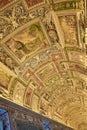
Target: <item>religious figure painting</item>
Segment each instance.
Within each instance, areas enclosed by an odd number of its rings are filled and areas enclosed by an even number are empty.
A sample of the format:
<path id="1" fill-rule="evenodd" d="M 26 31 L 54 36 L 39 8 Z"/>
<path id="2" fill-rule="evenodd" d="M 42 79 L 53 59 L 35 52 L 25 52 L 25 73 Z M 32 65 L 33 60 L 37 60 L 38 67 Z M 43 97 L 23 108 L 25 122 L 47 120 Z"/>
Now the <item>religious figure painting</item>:
<path id="1" fill-rule="evenodd" d="M 30 106 L 32 94 L 32 89 L 29 87 L 26 92 L 25 97 L 25 104 L 29 106 Z"/>
<path id="2" fill-rule="evenodd" d="M 22 76 L 25 81 L 28 82 L 30 77 L 30 73 L 28 69 L 23 73 L 23 75 Z"/>

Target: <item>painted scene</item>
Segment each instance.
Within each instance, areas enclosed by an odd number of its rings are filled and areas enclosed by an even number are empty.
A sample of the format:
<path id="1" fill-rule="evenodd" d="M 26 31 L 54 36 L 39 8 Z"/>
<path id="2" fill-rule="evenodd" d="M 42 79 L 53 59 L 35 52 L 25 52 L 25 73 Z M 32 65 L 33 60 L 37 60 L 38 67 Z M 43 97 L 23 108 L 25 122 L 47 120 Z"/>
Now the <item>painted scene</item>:
<path id="1" fill-rule="evenodd" d="M 39 22 L 36 23 L 29 26 L 25 29 L 21 31 L 14 36 L 13 37 L 13 38 L 8 41 L 7 41 L 6 45 L 10 50 L 13 54 L 14 53 L 17 58 L 23 61 L 26 57 L 26 56 L 30 55 L 29 56 L 34 53 L 48 46 L 47 44 L 48 44 L 46 39 L 42 30 L 42 28 Z"/>
<path id="2" fill-rule="evenodd" d="M 62 30 L 64 35 L 66 45 L 67 44 L 73 45 L 77 44 L 77 32 L 76 25 L 77 27 L 76 23 L 77 25 L 76 20 L 76 16 L 74 15 L 69 15 L 65 16 L 59 16 L 59 19 L 61 27 Z M 68 31 L 67 32 L 67 30 L 68 30 Z"/>
<path id="3" fill-rule="evenodd" d="M 10 81 L 12 77 L 11 74 L 7 73 L 5 69 L 3 68 L 2 67 L 0 63 L 0 87 L 5 88 L 3 89 L 8 89 L 8 86 Z"/>

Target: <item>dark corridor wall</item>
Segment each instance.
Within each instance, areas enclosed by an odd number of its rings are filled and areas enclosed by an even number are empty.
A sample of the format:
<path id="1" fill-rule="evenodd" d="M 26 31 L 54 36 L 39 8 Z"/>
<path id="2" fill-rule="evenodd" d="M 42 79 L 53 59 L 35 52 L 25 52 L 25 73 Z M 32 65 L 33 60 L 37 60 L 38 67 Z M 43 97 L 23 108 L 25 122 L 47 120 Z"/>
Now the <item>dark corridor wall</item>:
<path id="1" fill-rule="evenodd" d="M 73 129 L 62 124 L 52 120 L 46 117 L 40 115 L 32 111 L 18 105 L 6 100 L 7 99 L 0 98 L 0 108 L 3 109 L 7 110 L 8 112 L 10 123 L 10 130 L 73 130 Z M 9 129 L 5 129 L 3 130 L 7 130 Z"/>

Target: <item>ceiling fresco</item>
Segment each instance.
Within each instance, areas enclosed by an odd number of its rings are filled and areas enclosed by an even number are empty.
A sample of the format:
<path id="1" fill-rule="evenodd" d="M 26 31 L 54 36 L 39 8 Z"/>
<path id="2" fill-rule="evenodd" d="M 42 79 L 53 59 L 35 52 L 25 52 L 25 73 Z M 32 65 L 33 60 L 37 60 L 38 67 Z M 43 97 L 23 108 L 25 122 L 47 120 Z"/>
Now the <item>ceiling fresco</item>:
<path id="1" fill-rule="evenodd" d="M 0 96 L 5 98 L 34 111 L 48 117 L 72 127 L 77 130 L 82 130 L 87 129 L 87 63 L 87 55 L 85 51 L 84 34 L 85 1 L 83 0 L 0 0 Z"/>
<path id="2" fill-rule="evenodd" d="M 26 0 L 28 7 L 36 6 L 37 4 L 44 3 L 44 0 L 32 0 L 34 1 L 30 0 Z"/>
<path id="3" fill-rule="evenodd" d="M 14 0 L 0 0 L 0 9 L 4 7 L 8 4 Z"/>

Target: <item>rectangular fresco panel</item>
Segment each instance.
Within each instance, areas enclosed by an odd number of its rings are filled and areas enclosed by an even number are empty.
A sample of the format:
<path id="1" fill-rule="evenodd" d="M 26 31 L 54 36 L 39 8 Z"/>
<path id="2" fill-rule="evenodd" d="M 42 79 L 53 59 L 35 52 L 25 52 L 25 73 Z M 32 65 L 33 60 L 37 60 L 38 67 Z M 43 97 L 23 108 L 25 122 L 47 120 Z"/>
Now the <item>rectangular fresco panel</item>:
<path id="1" fill-rule="evenodd" d="M 22 30 L 14 36 L 12 37 L 14 38 L 12 38 L 6 42 L 6 45 L 13 54 L 15 54 L 15 55 L 19 60 L 24 61 L 24 58 L 25 60 L 27 56 L 29 56 L 34 53 L 40 50 L 41 49 L 42 49 L 48 46 L 48 43 L 45 36 L 43 32 L 43 30 L 39 22 L 37 22 L 33 24 Z"/>
<path id="2" fill-rule="evenodd" d="M 70 70 L 75 70 L 81 73 L 86 74 L 87 74 L 86 69 L 86 67 L 82 65 L 75 63 L 69 63 L 69 66 Z"/>
<path id="3" fill-rule="evenodd" d="M 13 1 L 14 0 L 0 0 L 0 8 L 1 8 Z"/>
<path id="4" fill-rule="evenodd" d="M 73 71 L 74 78 L 75 77 L 76 77 L 85 81 L 85 80 L 87 77 L 87 75 L 85 75 L 77 71 L 78 72 Z"/>
<path id="5" fill-rule="evenodd" d="M 23 103 L 23 99 L 25 90 L 25 87 L 21 84 L 23 83 L 18 82 L 17 83 L 14 90 L 13 95 L 14 100 L 18 103 L 21 104 Z"/>
<path id="6" fill-rule="evenodd" d="M 84 65 L 86 60 L 87 60 L 86 56 L 81 53 L 82 52 L 72 51 L 68 51 L 69 60 L 79 62 L 80 63 L 81 61 Z"/>
<path id="7" fill-rule="evenodd" d="M 26 1 L 28 5 L 28 7 L 30 7 L 38 4 L 42 2 L 44 2 L 44 0 L 26 0 Z"/>
<path id="8" fill-rule="evenodd" d="M 25 95 L 25 104 L 29 106 L 31 102 L 32 90 L 31 88 L 28 88 Z"/>
<path id="9" fill-rule="evenodd" d="M 51 76 L 57 73 L 54 65 L 53 64 L 49 64 L 45 66 L 37 72 L 38 77 L 43 81 L 46 81 L 51 77 L 49 76 L 53 77 Z"/>
<path id="10" fill-rule="evenodd" d="M 77 33 L 77 27 L 76 16 L 74 15 L 65 15 L 63 16 L 59 16 L 59 20 L 61 27 L 62 30 L 64 35 L 65 43 L 65 44 L 72 45 L 78 45 L 78 39 L 77 35 L 78 31 Z"/>
<path id="11" fill-rule="evenodd" d="M 3 89 L 8 89 L 8 86 L 10 81 L 12 77 L 12 75 L 8 72 L 7 71 L 3 66 L 4 65 L 0 64 L 0 87 L 5 88 Z"/>

